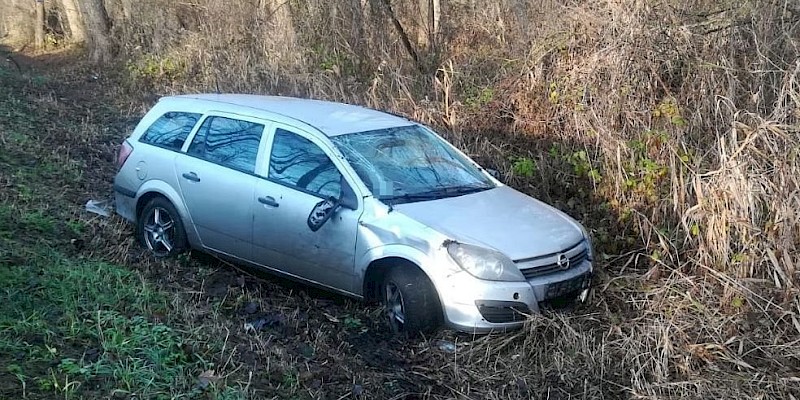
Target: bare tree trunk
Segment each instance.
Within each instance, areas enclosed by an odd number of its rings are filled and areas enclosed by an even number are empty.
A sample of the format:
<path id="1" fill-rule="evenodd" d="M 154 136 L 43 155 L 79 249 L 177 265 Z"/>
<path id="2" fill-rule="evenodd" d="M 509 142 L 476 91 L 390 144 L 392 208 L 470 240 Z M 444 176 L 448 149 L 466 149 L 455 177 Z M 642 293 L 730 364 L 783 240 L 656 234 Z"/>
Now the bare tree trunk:
<path id="1" fill-rule="evenodd" d="M 44 46 L 44 25 L 45 21 L 44 4 L 44 0 L 35 0 L 35 18 L 34 23 L 35 41 L 35 45 L 37 49 L 42 49 Z"/>
<path id="2" fill-rule="evenodd" d="M 3 37 L 3 41 L 10 44 L 18 45 L 22 45 L 30 42 L 33 37 L 34 20 L 32 11 L 33 11 L 31 0 L 0 0 L 0 8 L 2 8 L 2 14 L 4 30 Z"/>
<path id="3" fill-rule="evenodd" d="M 6 19 L 6 15 L 11 4 L 4 4 L 0 6 L 0 40 L 4 38 L 8 35 L 8 31 Z"/>
<path id="4" fill-rule="evenodd" d="M 109 35 L 110 24 L 103 0 L 81 0 L 80 2 L 85 20 L 85 24 L 87 32 L 87 42 L 90 61 L 96 64 L 102 64 L 110 61 L 112 54 L 112 44 Z"/>
<path id="5" fill-rule="evenodd" d="M 61 3 L 64 10 L 70 35 L 70 41 L 74 43 L 83 43 L 86 39 L 86 34 L 80 11 L 76 3 L 76 0 L 61 0 Z"/>
<path id="6" fill-rule="evenodd" d="M 267 8 L 272 20 L 272 25 L 271 40 L 273 47 L 276 51 L 279 58 L 291 64 L 298 62 L 297 52 L 295 46 L 296 40 L 296 36 L 290 8 L 289 7 L 289 1 L 285 0 L 268 0 Z"/>
<path id="7" fill-rule="evenodd" d="M 402 25 L 395 15 L 391 5 L 390 0 L 383 0 L 383 3 L 386 9 L 387 13 L 399 36 L 400 36 L 401 42 L 412 59 L 420 72 L 425 73 L 425 69 L 421 63 L 416 51 L 414 49 Z"/>
<path id="8" fill-rule="evenodd" d="M 420 47 L 426 46 L 428 41 L 428 37 L 429 3 L 430 0 L 418 0 L 419 14 L 419 22 L 417 25 L 417 45 Z"/>
<path id="9" fill-rule="evenodd" d="M 441 15 L 441 0 L 419 0 L 420 18 L 421 24 L 418 33 L 418 43 L 421 45 L 425 45 L 432 50 L 436 48 L 436 41 L 439 31 Z"/>
<path id="10" fill-rule="evenodd" d="M 438 36 L 440 28 L 441 12 L 441 0 L 431 0 L 431 33 L 434 39 Z"/>
<path id="11" fill-rule="evenodd" d="M 132 9 L 133 7 L 132 0 L 120 0 L 120 4 L 122 11 L 122 15 L 124 16 L 125 20 L 130 20 L 132 17 Z"/>

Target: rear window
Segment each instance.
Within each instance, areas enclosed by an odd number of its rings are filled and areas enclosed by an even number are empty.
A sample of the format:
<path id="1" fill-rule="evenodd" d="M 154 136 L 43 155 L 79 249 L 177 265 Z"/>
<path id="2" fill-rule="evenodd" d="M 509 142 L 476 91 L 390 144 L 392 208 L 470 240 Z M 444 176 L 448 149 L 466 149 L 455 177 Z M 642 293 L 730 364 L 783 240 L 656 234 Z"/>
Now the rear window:
<path id="1" fill-rule="evenodd" d="M 187 153 L 214 163 L 248 173 L 254 173 L 259 146 L 265 125 L 229 118 L 212 116 L 205 119 L 188 149 Z"/>
<path id="2" fill-rule="evenodd" d="M 192 130 L 202 114 L 182 112 L 167 112 L 155 121 L 145 132 L 140 139 L 140 142 L 146 143 L 176 151 L 180 150 L 189 134 Z"/>

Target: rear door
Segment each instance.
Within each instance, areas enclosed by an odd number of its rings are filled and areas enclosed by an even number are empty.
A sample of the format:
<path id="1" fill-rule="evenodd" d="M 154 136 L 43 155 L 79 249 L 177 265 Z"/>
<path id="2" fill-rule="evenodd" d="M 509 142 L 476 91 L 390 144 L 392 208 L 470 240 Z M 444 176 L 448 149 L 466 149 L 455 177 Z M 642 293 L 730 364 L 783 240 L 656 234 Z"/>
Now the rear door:
<path id="1" fill-rule="evenodd" d="M 263 121 L 225 114 L 207 116 L 187 146 L 185 153 L 178 156 L 175 163 L 176 173 L 184 199 L 203 247 L 240 258 L 250 260 L 252 253 L 252 225 L 254 188 L 259 179 L 254 173 L 263 144 L 265 125 Z"/>
<path id="2" fill-rule="evenodd" d="M 331 197 L 339 198 L 343 181 L 340 169 L 333 160 L 325 144 L 295 128 L 275 123 L 274 133 L 271 138 L 267 177 L 258 182 L 253 201 L 256 205 L 253 229 L 254 257 L 257 262 L 324 285 L 349 292 L 354 292 L 354 259 L 358 219 L 361 211 L 342 208 L 320 229 L 314 233 L 307 225 L 307 217 L 315 205 L 322 200 Z"/>

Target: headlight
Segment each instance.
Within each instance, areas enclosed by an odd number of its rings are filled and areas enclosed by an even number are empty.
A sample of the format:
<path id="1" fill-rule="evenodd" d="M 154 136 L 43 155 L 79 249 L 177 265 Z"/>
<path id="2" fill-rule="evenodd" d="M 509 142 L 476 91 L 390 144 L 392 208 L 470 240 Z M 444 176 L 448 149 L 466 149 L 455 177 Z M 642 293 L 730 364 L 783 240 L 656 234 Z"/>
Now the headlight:
<path id="1" fill-rule="evenodd" d="M 497 251 L 477 246 L 454 242 L 450 242 L 447 246 L 448 253 L 461 268 L 473 276 L 480 279 L 495 281 L 525 281 L 524 277 L 512 260 Z"/>
<path id="2" fill-rule="evenodd" d="M 593 248 L 591 237 L 589 236 L 588 231 L 586 228 L 581 225 L 580 226 L 581 230 L 587 246 L 587 253 L 588 257 L 587 258 L 591 261 L 594 259 Z"/>

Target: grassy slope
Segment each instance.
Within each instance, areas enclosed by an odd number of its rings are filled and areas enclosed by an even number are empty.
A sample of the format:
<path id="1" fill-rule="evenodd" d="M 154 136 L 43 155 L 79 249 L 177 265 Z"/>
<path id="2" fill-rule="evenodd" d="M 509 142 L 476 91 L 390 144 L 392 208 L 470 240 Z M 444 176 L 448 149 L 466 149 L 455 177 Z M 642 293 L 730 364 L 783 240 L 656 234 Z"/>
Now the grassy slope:
<path id="1" fill-rule="evenodd" d="M 141 273 L 87 252 L 84 244 L 107 223 L 80 212 L 80 201 L 91 174 L 86 171 L 95 162 L 81 158 L 80 144 L 64 147 L 58 136 L 87 131 L 86 116 L 61 107 L 54 97 L 54 83 L 43 76 L 23 77 L 7 69 L 0 69 L 0 143 L 0 180 L 3 186 L 0 202 L 0 338 L 0 398 L 107 397 L 139 396 L 146 398 L 193 396 L 200 393 L 196 377 L 203 371 L 214 366 L 211 351 L 222 347 L 222 340 L 204 338 L 201 332 L 191 330 L 170 311 L 170 294 L 143 279 Z M 96 193 L 104 191 L 102 182 L 92 181 Z"/>

